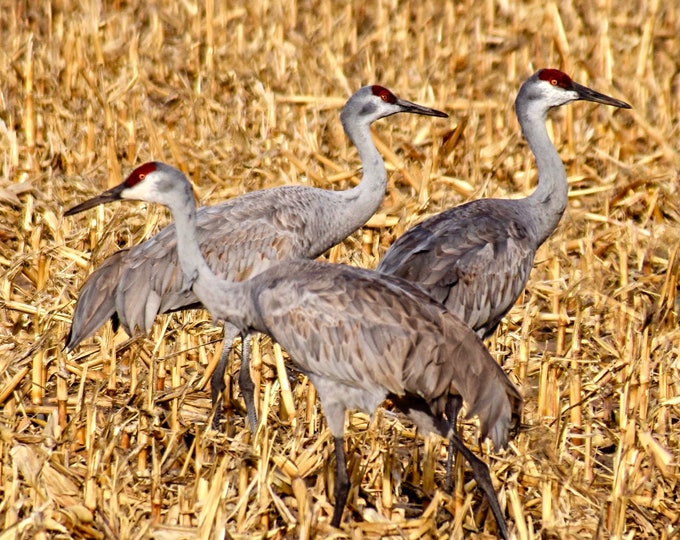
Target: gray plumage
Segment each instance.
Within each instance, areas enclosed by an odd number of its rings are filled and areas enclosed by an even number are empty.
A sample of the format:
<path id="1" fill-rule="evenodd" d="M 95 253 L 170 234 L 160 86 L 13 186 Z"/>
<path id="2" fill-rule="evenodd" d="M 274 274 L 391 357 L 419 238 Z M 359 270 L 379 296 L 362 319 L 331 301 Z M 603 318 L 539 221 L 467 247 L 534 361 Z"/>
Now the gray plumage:
<path id="1" fill-rule="evenodd" d="M 377 268 L 378 272 L 398 276 L 418 284 L 435 299 L 444 304 L 484 338 L 490 336 L 523 289 L 530 272 L 537 247 L 533 234 L 516 214 L 515 201 L 496 199 L 481 199 L 443 212 L 412 228 L 396 240 L 381 260 Z"/>
<path id="2" fill-rule="evenodd" d="M 567 176 L 561 160 L 547 133 L 545 123 L 549 109 L 581 99 L 627 108 L 631 106 L 573 82 L 566 74 L 554 69 L 543 69 L 533 74 L 521 87 L 515 102 L 516 114 L 523 133 L 536 159 L 538 171 L 538 186 L 532 194 L 522 199 L 479 199 L 447 210 L 416 225 L 396 240 L 383 256 L 377 268 L 378 272 L 398 276 L 418 284 L 429 294 L 466 322 L 483 340 L 492 335 L 502 319 L 514 304 L 526 285 L 537 250 L 557 226 L 566 208 L 568 192 Z M 450 444 L 447 470 L 449 480 L 453 448 Z"/>
<path id="3" fill-rule="evenodd" d="M 318 391 L 330 429 L 335 439 L 336 471 L 335 507 L 331 524 L 339 526 L 349 490 L 343 439 L 346 409 L 357 409 L 372 413 L 388 395 L 425 433 L 434 431 L 450 438 L 470 462 L 479 484 L 489 500 L 503 538 L 507 537 L 507 528 L 492 486 L 487 467 L 464 446 L 452 428 L 450 402 L 462 398 L 470 414 L 479 418 L 482 437 L 489 436 L 497 447 L 506 446 L 512 413 L 521 405 L 521 396 L 472 330 L 416 286 L 402 279 L 348 266 L 301 260 L 289 260 L 264 271 L 246 281 L 235 282 L 218 279 L 202 256 L 197 239 L 196 216 L 189 183 L 180 171 L 162 163 L 148 163 L 137 168 L 123 184 L 94 199 L 98 203 L 119 199 L 136 199 L 165 204 L 172 212 L 178 233 L 178 254 L 184 278 L 214 317 L 228 321 L 242 332 L 259 331 L 270 335 L 289 353 L 294 364 L 309 377 Z"/>
<path id="4" fill-rule="evenodd" d="M 443 303 L 478 333 L 481 338 L 489 337 L 512 306 L 526 285 L 537 249 L 555 229 L 566 208 L 568 187 L 564 166 L 548 135 L 545 124 L 549 109 L 577 100 L 587 100 L 623 108 L 631 108 L 627 103 L 606 96 L 573 82 L 566 74 L 554 69 L 543 69 L 532 75 L 521 87 L 515 103 L 516 113 L 524 135 L 536 159 L 538 171 L 538 186 L 532 194 L 522 199 L 480 199 L 449 209 L 414 226 L 394 242 L 381 259 L 376 271 L 401 277 L 417 283 L 434 298 Z"/>
<path id="5" fill-rule="evenodd" d="M 471 415 L 479 415 L 482 437 L 490 436 L 497 448 L 505 447 L 512 409 L 509 397 L 519 399 L 519 394 L 500 367 L 493 360 L 476 335 L 458 319 L 416 287 L 400 279 L 389 277 L 379 278 L 375 272 L 348 266 L 311 261 L 287 261 L 235 286 L 223 285 L 216 287 L 200 274 L 194 287 L 200 296 L 216 290 L 210 310 L 215 316 L 228 320 L 241 329 L 266 333 L 283 346 L 299 369 L 308 375 L 318 390 L 333 435 L 342 434 L 346 409 L 356 409 L 371 413 L 389 396 L 399 405 L 402 398 L 422 399 L 435 418 L 443 417 L 449 393 L 462 396 L 469 407 Z M 413 419 L 426 433 L 438 430 L 429 417 Z"/>
<path id="6" fill-rule="evenodd" d="M 285 186 L 249 193 L 215 206 L 200 208 L 197 219 L 197 238 L 207 262 L 220 278 L 236 281 L 244 280 L 285 259 L 317 257 L 362 226 L 381 204 L 385 192 L 387 176 L 383 160 L 371 139 L 370 126 L 374 121 L 401 112 L 446 117 L 445 113 L 401 99 L 385 88 L 376 85 L 360 88 L 346 103 L 341 114 L 341 120 L 346 133 L 358 151 L 364 170 L 362 182 L 352 189 L 337 192 L 302 186 Z M 118 320 L 130 336 L 140 330 L 148 334 L 157 314 L 179 310 L 200 307 L 200 302 L 182 275 L 177 254 L 175 226 L 170 225 L 142 244 L 127 251 L 117 253 L 94 272 L 82 286 L 65 348 L 70 351 L 108 319 Z M 242 367 L 239 379 L 252 429 L 257 425 L 245 335 L 244 340 Z M 217 405 L 224 389 L 224 374 L 230 347 L 226 345 L 211 380 L 212 402 Z M 225 324 L 225 341 L 230 344 L 239 334 L 233 326 Z M 215 407 L 215 424 L 219 423 L 219 408 Z M 82 204 L 72 212 L 84 209 Z"/>

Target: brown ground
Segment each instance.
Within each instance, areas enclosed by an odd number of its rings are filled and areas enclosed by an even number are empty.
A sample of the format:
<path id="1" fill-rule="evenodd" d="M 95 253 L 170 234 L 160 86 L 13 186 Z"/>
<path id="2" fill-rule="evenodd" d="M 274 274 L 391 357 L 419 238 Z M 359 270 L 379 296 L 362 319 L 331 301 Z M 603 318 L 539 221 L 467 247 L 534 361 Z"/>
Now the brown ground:
<path id="1" fill-rule="evenodd" d="M 405 98 L 447 110 L 450 120 L 403 116 L 382 120 L 374 126 L 390 171 L 389 190 L 379 214 L 367 226 L 330 252 L 330 259 L 373 268 L 391 241 L 416 221 L 447 207 L 482 196 L 522 196 L 535 185 L 535 166 L 514 118 L 513 101 L 521 81 L 539 67 L 561 67 L 580 82 L 633 104 L 631 112 L 580 102 L 554 112 L 549 124 L 570 178 L 570 204 L 559 228 L 540 250 L 527 290 L 488 345 L 526 395 L 522 430 L 506 453 L 497 456 L 475 446 L 490 463 L 499 496 L 516 538 L 680 538 L 680 333 L 677 326 L 679 113 L 680 105 L 680 10 L 675 2 L 606 2 L 476 1 L 300 2 L 252 0 L 245 2 L 125 2 L 0 0 L 0 407 L 0 538 L 306 538 L 314 535 L 358 538 L 450 538 L 488 536 L 497 530 L 472 482 L 460 482 L 453 497 L 440 490 L 446 448 L 442 440 L 415 438 L 412 426 L 388 411 L 371 425 L 365 415 L 353 415 L 349 432 L 352 475 L 361 484 L 351 495 L 342 533 L 329 528 L 332 443 L 308 381 L 279 378 L 283 358 L 267 339 L 255 346 L 260 410 L 268 419 L 253 442 L 239 407 L 229 411 L 229 434 L 205 431 L 210 406 L 206 370 L 219 354 L 219 334 L 203 311 L 160 317 L 151 335 L 129 341 L 122 331 L 114 336 L 108 324 L 69 356 L 61 350 L 81 283 L 116 248 L 141 242 L 169 220 L 163 209 L 121 203 L 66 220 L 62 210 L 120 181 L 137 163 L 161 158 L 187 171 L 206 205 L 268 185 L 307 184 L 342 190 L 360 177 L 358 158 L 342 133 L 337 113 L 347 97 L 363 84 L 381 83 Z"/>

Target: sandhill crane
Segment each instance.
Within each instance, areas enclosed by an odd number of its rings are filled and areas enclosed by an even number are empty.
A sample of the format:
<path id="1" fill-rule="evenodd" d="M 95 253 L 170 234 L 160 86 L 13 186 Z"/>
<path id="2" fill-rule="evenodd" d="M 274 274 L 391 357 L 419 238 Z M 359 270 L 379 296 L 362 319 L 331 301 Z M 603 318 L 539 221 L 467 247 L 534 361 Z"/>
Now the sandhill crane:
<path id="1" fill-rule="evenodd" d="M 511 308 L 526 285 L 536 251 L 556 227 L 566 208 L 568 187 L 564 166 L 548 135 L 545 123 L 549 109 L 578 100 L 585 100 L 630 109 L 629 104 L 602 94 L 574 82 L 567 74 L 555 69 L 540 69 L 524 82 L 515 101 L 516 114 L 523 133 L 536 159 L 538 170 L 538 185 L 534 192 L 526 198 L 516 200 L 498 199 L 479 199 L 446 210 L 413 227 L 395 241 L 382 258 L 376 270 L 382 273 L 398 276 L 417 283 L 429 294 L 466 322 L 483 340 L 492 335 L 503 317 Z M 446 469 L 450 472 L 452 452 L 451 446 Z"/>
<path id="2" fill-rule="evenodd" d="M 370 126 L 376 120 L 402 112 L 446 118 L 446 113 L 401 99 L 382 86 L 364 86 L 349 98 L 341 113 L 341 121 L 346 134 L 357 149 L 363 168 L 363 178 L 359 185 L 351 189 L 336 192 L 303 186 L 284 186 L 248 193 L 215 206 L 202 208 L 197 217 L 198 241 L 211 268 L 222 278 L 235 281 L 246 279 L 285 259 L 317 257 L 359 228 L 372 216 L 382 202 L 386 187 L 387 175 L 383 160 L 371 139 Z M 180 272 L 176 246 L 175 226 L 171 225 L 144 243 L 127 251 L 117 253 L 94 272 L 81 288 L 66 346 L 69 352 L 111 317 L 115 326 L 119 320 L 130 336 L 138 329 L 148 333 L 157 314 L 184 309 L 200 307 L 200 303 Z M 221 396 L 225 386 L 224 375 L 231 344 L 239 333 L 227 322 L 224 330 L 225 346 L 211 379 L 211 396 L 215 413 L 213 425 L 219 426 Z M 242 361 L 239 380 L 251 429 L 256 427 L 253 384 L 249 372 L 248 339 L 243 335 Z"/>
<path id="3" fill-rule="evenodd" d="M 228 321 L 243 333 L 256 331 L 268 334 L 290 354 L 293 362 L 316 386 L 335 445 L 336 471 L 335 503 L 331 524 L 339 527 L 350 487 L 344 451 L 344 424 L 347 409 L 357 409 L 371 413 L 388 397 L 413 420 L 423 433 L 436 432 L 449 438 L 470 462 L 474 473 L 490 504 L 502 536 L 507 537 L 507 527 L 493 488 L 487 466 L 464 445 L 450 425 L 455 423 L 448 406 L 458 398 L 467 404 L 469 416 L 478 415 L 482 437 L 490 436 L 497 448 L 506 444 L 511 416 L 521 403 L 521 396 L 473 331 L 415 285 L 402 279 L 348 266 L 304 260 L 287 260 L 245 281 L 225 281 L 216 276 L 203 256 L 198 240 L 196 211 L 190 184 L 181 171 L 163 163 L 151 162 L 136 168 L 122 184 L 68 211 L 66 216 L 109 201 L 124 199 L 142 200 L 167 205 L 175 219 L 178 253 L 185 286 L 190 286 L 203 305 L 218 319 Z"/>
<path id="4" fill-rule="evenodd" d="M 567 74 L 555 69 L 540 69 L 524 82 L 515 101 L 515 109 L 522 131 L 536 159 L 538 171 L 538 186 L 532 194 L 523 199 L 479 199 L 448 209 L 414 226 L 396 240 L 383 256 L 377 268 L 378 272 L 398 276 L 417 283 L 434 298 L 443 303 L 478 333 L 482 339 L 489 337 L 512 306 L 525 286 L 538 248 L 555 229 L 566 208 L 568 187 L 564 166 L 547 133 L 546 116 L 550 109 L 578 100 L 586 100 L 628 109 L 630 104 L 607 96 L 576 83 Z"/>

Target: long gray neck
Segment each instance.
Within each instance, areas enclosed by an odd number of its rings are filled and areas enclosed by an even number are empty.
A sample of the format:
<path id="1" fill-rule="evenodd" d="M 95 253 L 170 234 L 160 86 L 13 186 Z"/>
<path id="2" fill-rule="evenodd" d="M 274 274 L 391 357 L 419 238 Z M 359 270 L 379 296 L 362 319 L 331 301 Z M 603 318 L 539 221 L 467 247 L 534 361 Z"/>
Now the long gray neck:
<path id="1" fill-rule="evenodd" d="M 355 187 L 345 191 L 333 192 L 334 198 L 338 203 L 335 208 L 330 209 L 335 215 L 337 226 L 333 232 L 333 244 L 341 241 L 367 222 L 379 207 L 384 199 L 387 183 L 387 174 L 382 156 L 378 151 L 371 137 L 370 124 L 360 123 L 343 122 L 345 132 L 357 149 L 363 168 L 363 174 L 361 182 Z"/>
<path id="2" fill-rule="evenodd" d="M 539 245 L 554 231 L 566 208 L 568 195 L 567 176 L 561 159 L 548 135 L 546 127 L 546 118 L 547 112 L 544 108 L 528 106 L 524 104 L 518 104 L 516 113 L 524 135 L 535 157 L 538 171 L 538 185 L 534 192 L 524 200 L 527 207 L 527 215 L 531 216 L 535 224 Z"/>
<path id="3" fill-rule="evenodd" d="M 175 222 L 179 260 L 186 286 L 192 286 L 193 291 L 213 317 L 234 321 L 244 307 L 242 298 L 246 295 L 244 286 L 240 283 L 227 282 L 217 277 L 208 265 L 199 247 L 196 224 L 196 207 L 190 203 L 179 202 L 169 206 Z"/>

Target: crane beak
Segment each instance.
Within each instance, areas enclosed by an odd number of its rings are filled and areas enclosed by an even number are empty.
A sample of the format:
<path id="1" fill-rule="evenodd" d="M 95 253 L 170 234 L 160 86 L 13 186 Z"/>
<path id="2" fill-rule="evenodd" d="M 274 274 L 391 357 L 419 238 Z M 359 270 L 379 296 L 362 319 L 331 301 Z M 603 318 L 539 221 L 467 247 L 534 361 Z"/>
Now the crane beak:
<path id="1" fill-rule="evenodd" d="M 627 103 L 605 95 L 589 88 L 573 82 L 572 90 L 576 92 L 581 100 L 585 100 L 627 109 L 631 109 L 631 105 Z"/>
<path id="2" fill-rule="evenodd" d="M 126 187 L 125 182 L 118 185 L 64 212 L 64 216 L 70 216 L 92 208 L 99 205 L 114 201 L 121 200 L 122 198 L 122 193 Z"/>
<path id="3" fill-rule="evenodd" d="M 439 117 L 445 118 L 449 116 L 448 114 L 438 110 L 420 105 L 397 97 L 397 105 L 402 108 L 402 112 L 406 112 L 416 114 Z"/>

